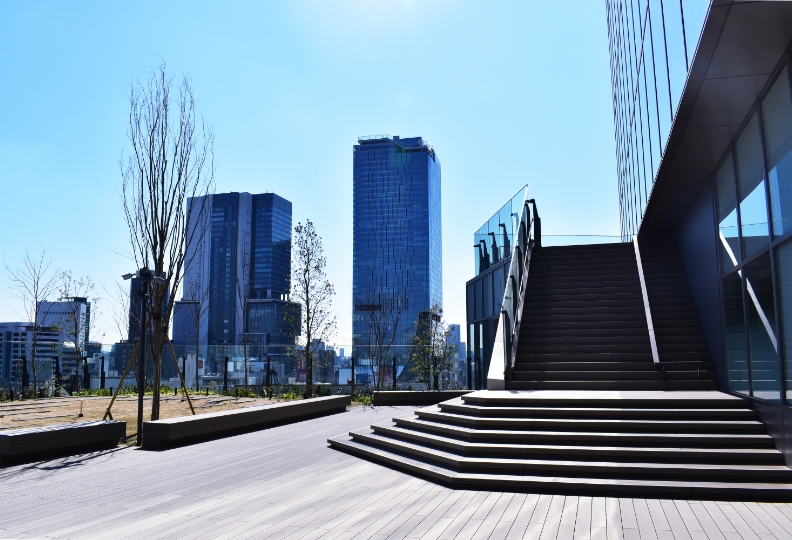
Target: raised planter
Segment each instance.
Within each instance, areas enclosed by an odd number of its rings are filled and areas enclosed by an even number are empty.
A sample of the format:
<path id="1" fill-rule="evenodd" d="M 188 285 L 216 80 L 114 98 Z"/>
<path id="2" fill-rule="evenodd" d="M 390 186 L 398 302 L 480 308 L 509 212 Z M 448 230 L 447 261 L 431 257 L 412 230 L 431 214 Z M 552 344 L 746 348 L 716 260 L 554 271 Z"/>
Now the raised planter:
<path id="1" fill-rule="evenodd" d="M 125 436 L 126 428 L 126 421 L 90 421 L 75 423 L 4 431 L 0 431 L 0 463 L 5 463 L 31 460 L 46 456 L 70 454 L 99 448 L 114 447 Z"/>
<path id="2" fill-rule="evenodd" d="M 460 397 L 473 391 L 471 390 L 454 390 L 450 391 L 388 391 L 374 392 L 372 403 L 375 406 L 433 405 L 452 399 Z"/>
<path id="3" fill-rule="evenodd" d="M 225 436 L 230 434 L 259 429 L 273 425 L 296 421 L 301 419 L 345 411 L 347 406 L 351 404 L 351 396 L 331 396 L 288 402 L 257 406 L 240 409 L 173 418 L 143 423 L 143 448 L 156 449 Z"/>

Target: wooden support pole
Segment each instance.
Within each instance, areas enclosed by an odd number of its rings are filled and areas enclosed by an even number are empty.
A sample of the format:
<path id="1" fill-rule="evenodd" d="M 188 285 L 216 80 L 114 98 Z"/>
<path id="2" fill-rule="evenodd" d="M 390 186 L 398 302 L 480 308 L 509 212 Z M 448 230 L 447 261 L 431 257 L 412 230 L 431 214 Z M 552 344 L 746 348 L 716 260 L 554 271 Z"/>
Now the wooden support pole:
<path id="1" fill-rule="evenodd" d="M 105 421 L 108 417 L 112 420 L 111 408 L 115 401 L 119 392 L 123 385 L 124 380 L 130 369 L 135 359 L 140 345 L 140 341 L 138 341 L 133 351 L 129 361 L 119 381 L 118 386 L 115 391 L 110 403 L 103 417 Z"/>
<path id="2" fill-rule="evenodd" d="M 166 334 L 166 339 L 169 345 L 172 357 L 179 375 L 183 391 L 193 415 L 196 414 L 188 392 L 187 391 L 183 374 L 179 368 L 175 353 L 170 339 Z M 196 374 L 198 369 L 198 351 L 196 347 Z"/>

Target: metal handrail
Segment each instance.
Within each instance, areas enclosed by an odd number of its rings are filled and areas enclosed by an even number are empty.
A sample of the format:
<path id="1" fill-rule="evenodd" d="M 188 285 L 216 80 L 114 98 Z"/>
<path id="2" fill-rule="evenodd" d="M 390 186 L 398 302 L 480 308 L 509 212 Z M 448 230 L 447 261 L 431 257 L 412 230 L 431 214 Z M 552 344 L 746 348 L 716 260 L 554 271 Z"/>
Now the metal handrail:
<path id="1" fill-rule="evenodd" d="M 642 261 L 637 236 L 633 236 L 633 242 L 639 278 L 642 293 L 642 297 L 644 306 L 652 356 L 653 361 L 655 365 L 659 365 L 659 357 L 655 334 L 649 301 L 647 288 L 643 271 Z"/>
<path id="2" fill-rule="evenodd" d="M 499 333 L 503 336 L 504 370 L 504 380 L 510 380 L 517 352 L 517 344 L 527 283 L 532 247 L 541 245 L 540 228 L 540 222 L 536 208 L 535 200 L 526 198 L 523 203 L 518 230 L 517 241 L 514 247 L 501 309 L 501 317 Z M 530 237 L 535 230 L 535 238 Z"/>

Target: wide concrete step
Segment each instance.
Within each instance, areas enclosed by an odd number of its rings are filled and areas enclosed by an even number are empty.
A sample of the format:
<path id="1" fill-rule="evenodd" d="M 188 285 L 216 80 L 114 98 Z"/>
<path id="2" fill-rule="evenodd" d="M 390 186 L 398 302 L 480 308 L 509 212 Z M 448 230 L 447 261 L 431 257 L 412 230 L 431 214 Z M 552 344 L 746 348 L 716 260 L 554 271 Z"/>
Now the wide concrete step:
<path id="1" fill-rule="evenodd" d="M 531 348 L 536 347 L 563 347 L 569 345 L 602 345 L 617 346 L 634 344 L 643 345 L 649 344 L 648 335 L 637 332 L 634 336 L 625 335 L 603 336 L 605 337 L 591 336 L 547 335 L 541 332 L 527 330 L 523 335 L 522 331 L 520 336 L 519 345 Z"/>
<path id="2" fill-rule="evenodd" d="M 609 353 L 651 353 L 651 346 L 647 339 L 646 343 L 608 344 L 587 344 L 565 343 L 558 343 L 543 345 L 525 343 L 527 344 L 518 343 L 518 354 L 554 354 L 575 353 L 586 354 Z"/>
<path id="3" fill-rule="evenodd" d="M 621 371 L 626 370 L 655 372 L 661 370 L 670 371 L 713 371 L 712 361 L 707 362 L 695 362 L 663 363 L 656 365 L 652 362 L 553 362 L 541 363 L 535 362 L 529 363 L 523 362 L 515 365 L 515 371 L 614 371 Z"/>
<path id="4" fill-rule="evenodd" d="M 646 362 L 653 363 L 651 352 L 639 353 L 613 353 L 609 352 L 591 353 L 549 353 L 543 354 L 524 352 L 520 349 L 518 344 L 518 351 L 516 359 L 517 363 L 528 362 Z"/>
<path id="5" fill-rule="evenodd" d="M 513 407 L 481 406 L 465 404 L 460 400 L 452 400 L 437 405 L 441 411 L 453 414 L 482 417 L 517 417 L 581 419 L 589 418 L 610 419 L 646 419 L 671 421 L 679 419 L 691 421 L 708 420 L 731 421 L 753 421 L 757 420 L 756 412 L 750 409 L 660 409 L 588 407 L 581 406 L 573 407 Z"/>
<path id="6" fill-rule="evenodd" d="M 366 430 L 349 433 L 353 440 L 425 461 L 434 462 L 465 472 L 481 472 L 499 474 L 572 475 L 582 477 L 596 477 L 607 476 L 612 478 L 687 479 L 733 481 L 792 482 L 792 471 L 784 465 L 743 464 L 665 463 L 628 462 L 611 460 L 603 461 L 589 461 L 503 457 L 482 457 L 464 456 L 441 449 L 383 436 Z"/>
<path id="7" fill-rule="evenodd" d="M 659 433 L 643 432 L 565 431 L 486 429 L 451 424 L 413 417 L 393 418 L 396 425 L 408 429 L 433 433 L 462 440 L 497 443 L 534 444 L 558 444 L 584 446 L 671 447 L 730 448 L 776 448 L 773 440 L 768 434 L 754 433 L 745 434 L 725 433 Z"/>
<path id="8" fill-rule="evenodd" d="M 416 411 L 416 416 L 421 419 L 437 422 L 483 429 L 528 430 L 576 431 L 591 432 L 597 431 L 642 433 L 734 433 L 738 434 L 765 433 L 764 424 L 755 420 L 688 420 L 681 418 L 670 420 L 643 419 L 579 418 L 481 417 L 445 412 L 436 407 L 428 407 Z"/>
<path id="9" fill-rule="evenodd" d="M 588 407 L 682 409 L 692 408 L 711 409 L 721 408 L 726 409 L 750 409 L 750 402 L 744 398 L 716 391 L 679 391 L 675 392 L 649 391 L 558 391 L 549 390 L 530 392 L 492 391 L 477 391 L 462 396 L 463 403 L 487 407 L 575 407 L 584 406 Z"/>
<path id="10" fill-rule="evenodd" d="M 391 421 L 370 426 L 374 433 L 386 437 L 403 440 L 435 448 L 443 448 L 459 455 L 468 456 L 518 457 L 525 458 L 592 460 L 600 460 L 604 458 L 626 462 L 647 461 L 654 463 L 711 463 L 784 465 L 784 457 L 777 449 L 699 448 L 659 448 L 612 446 L 575 446 L 532 444 L 504 444 L 462 441 L 440 435 L 400 428 Z"/>
<path id="11" fill-rule="evenodd" d="M 660 390 L 664 391 L 693 390 L 718 390 L 718 381 L 573 381 L 566 380 L 552 381 L 534 381 L 530 382 L 513 380 L 506 383 L 506 388 L 510 390 Z"/>
<path id="12" fill-rule="evenodd" d="M 705 499 L 782 500 L 792 499 L 792 484 L 755 482 L 682 481 L 625 479 L 617 480 L 606 475 L 600 478 L 583 478 L 571 476 L 546 476 L 467 473 L 448 467 L 402 455 L 387 449 L 372 446 L 355 441 L 348 436 L 329 438 L 328 443 L 333 448 L 455 488 L 463 489 L 517 491 L 576 494 L 599 496 L 690 498 Z"/>
<path id="13" fill-rule="evenodd" d="M 712 381 L 717 380 L 714 371 L 681 371 L 653 372 L 641 370 L 619 370 L 553 371 L 532 371 L 514 370 L 513 375 L 513 381 L 549 381 L 560 380 L 583 381 L 677 381 L 703 380 Z"/>

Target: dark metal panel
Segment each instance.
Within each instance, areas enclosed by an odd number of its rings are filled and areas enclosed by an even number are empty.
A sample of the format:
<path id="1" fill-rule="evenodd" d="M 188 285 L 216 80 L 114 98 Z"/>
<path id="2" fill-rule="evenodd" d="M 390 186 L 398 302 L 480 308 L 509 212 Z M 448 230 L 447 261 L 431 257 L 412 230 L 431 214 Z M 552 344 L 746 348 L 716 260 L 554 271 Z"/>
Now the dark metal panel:
<path id="1" fill-rule="evenodd" d="M 712 182 L 710 178 L 695 198 L 691 207 L 677 230 L 676 240 L 694 300 L 719 382 L 720 388 L 726 389 L 728 378 L 724 368 L 723 331 L 721 320 L 721 304 L 719 284 L 719 267 L 717 258 L 715 229 L 712 225 L 715 221 Z"/>

